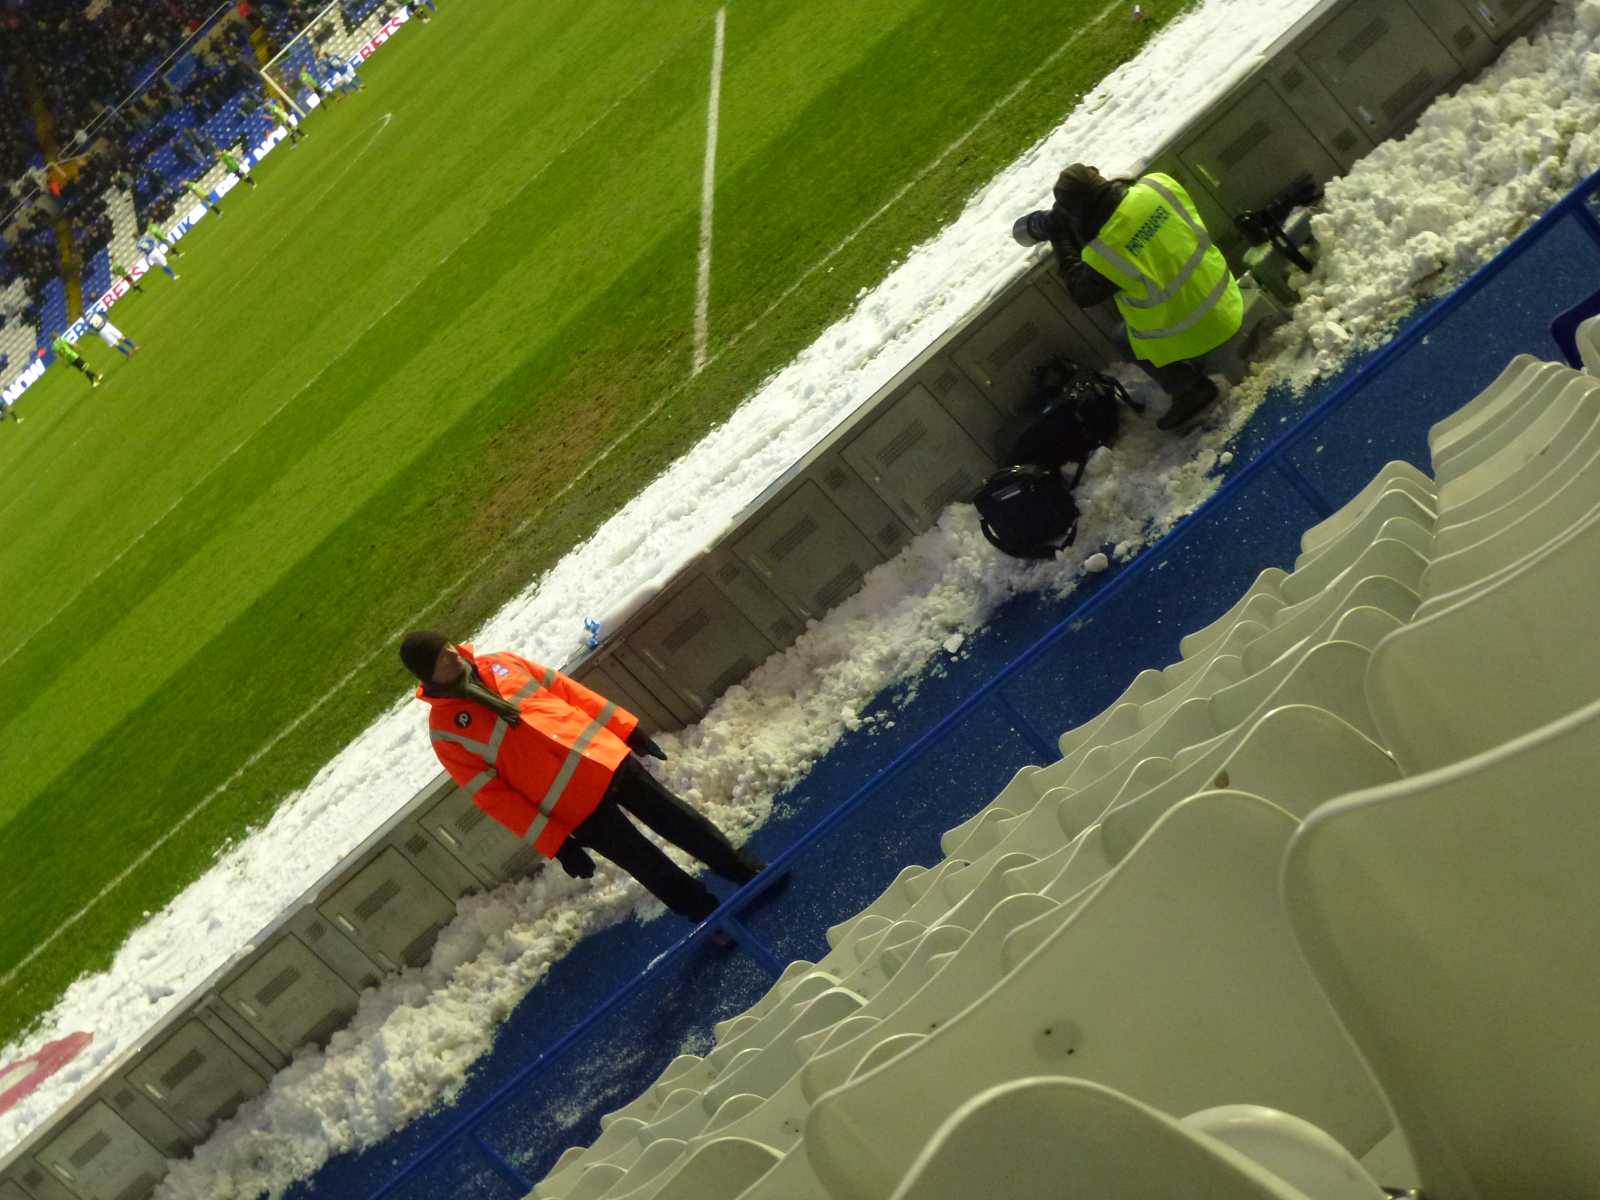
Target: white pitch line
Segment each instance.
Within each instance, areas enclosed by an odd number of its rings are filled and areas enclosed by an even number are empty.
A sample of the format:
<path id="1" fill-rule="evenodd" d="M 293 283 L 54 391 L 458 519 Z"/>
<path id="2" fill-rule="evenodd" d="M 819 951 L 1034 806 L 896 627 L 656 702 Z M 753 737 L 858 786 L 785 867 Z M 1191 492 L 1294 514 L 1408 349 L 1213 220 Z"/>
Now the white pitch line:
<path id="1" fill-rule="evenodd" d="M 1 668 L 56 621 L 93 585 L 162 523 L 193 493 L 331 368 L 348 356 L 366 335 L 407 299 L 457 252 L 484 230 L 498 213 L 499 209 L 486 215 L 476 228 L 452 247 L 428 273 L 416 276 L 411 285 L 361 330 L 344 349 L 326 363 L 310 380 L 273 410 L 266 419 L 211 467 L 112 559 L 106 563 L 45 621 L 0 659 Z M 580 142 L 665 64 L 665 59 L 616 99 L 522 184 L 501 206 L 508 206 L 537 181 L 561 157 Z M 387 127 L 392 114 L 386 114 L 374 135 Z M 0 987 L 11 977 L 0 975 Z"/>
<path id="2" fill-rule="evenodd" d="M 402 627 L 272 737 L 228 778 L 211 792 L 81 908 L 37 944 L 19 962 L 0 975 L 2 989 L 62 935 L 96 907 L 113 890 L 242 775 L 306 721 L 381 654 L 389 652 L 397 637 L 448 599 L 500 553 L 500 544 L 513 540 L 579 484 L 692 382 L 692 376 L 662 394 L 623 432 L 575 474 L 551 498 L 528 515 L 504 537 L 415 614 Z M 731 337 L 719 353 L 708 358 L 708 365 L 734 346 L 818 270 L 848 246 L 924 178 L 946 160 L 1056 62 L 1087 32 L 1094 28 L 1122 6 L 1124 0 L 1113 0 L 1095 17 L 1079 27 L 1042 64 L 1004 96 L 882 206 L 794 282 L 763 313 Z"/>
<path id="3" fill-rule="evenodd" d="M 399 629 L 395 630 L 384 644 L 370 653 L 295 718 L 278 731 L 222 783 L 208 793 L 183 816 L 173 823 L 154 843 L 141 853 L 111 881 L 106 884 L 78 910 L 38 943 L 17 963 L 0 975 L 0 988 L 6 987 L 33 961 L 71 928 L 77 924 L 158 851 L 180 830 L 185 827 L 258 762 L 329 701 L 339 694 L 352 679 L 367 667 L 408 629 L 420 623 L 422 618 L 466 584 L 493 557 L 492 553 L 484 556 L 443 590 Z M 676 44 L 671 52 L 623 93 L 550 158 L 510 196 L 502 207 L 508 206 L 563 156 L 586 138 L 588 134 L 661 70 L 676 52 Z M 428 277 L 419 277 L 413 285 L 362 331 L 345 351 L 330 361 L 299 391 L 303 392 L 333 365 L 349 353 L 365 334 L 417 288 Z M 440 267 L 458 250 L 485 229 L 495 214 L 491 214 L 440 261 Z M 607 447 L 591 466 L 597 465 L 638 428 L 637 423 L 621 438 Z M 548 503 L 554 503 L 589 473 L 586 466 Z M 515 537 L 526 529 L 543 509 L 518 525 L 508 537 Z M 154 528 L 154 524 L 140 535 L 140 540 Z M 155 524 L 159 524 L 171 512 L 170 508 Z M 14 650 L 1 665 L 18 651 Z M 291 401 L 285 401 L 279 411 Z"/>
<path id="4" fill-rule="evenodd" d="M 698 375 L 708 361 L 709 314 L 712 256 L 713 216 L 721 84 L 724 56 L 726 7 L 718 10 L 715 17 L 707 119 L 706 145 L 703 169 L 701 214 L 694 323 L 694 353 L 692 375 Z"/>
<path id="5" fill-rule="evenodd" d="M 254 429 L 196 480 L 153 521 L 109 561 L 105 563 L 37 628 L 0 659 L 1 668 L 24 649 L 40 633 L 47 629 L 91 587 L 168 518 L 175 510 L 285 409 L 314 384 L 370 330 L 370 325 L 354 342 L 317 372 L 309 381 L 279 405 Z M 388 127 L 393 115 L 387 112 L 369 136 L 366 146 L 352 158 L 334 182 L 338 181 L 366 152 L 376 139 L 376 135 Z M 62 454 L 69 454 L 93 428 L 87 425 Z"/>

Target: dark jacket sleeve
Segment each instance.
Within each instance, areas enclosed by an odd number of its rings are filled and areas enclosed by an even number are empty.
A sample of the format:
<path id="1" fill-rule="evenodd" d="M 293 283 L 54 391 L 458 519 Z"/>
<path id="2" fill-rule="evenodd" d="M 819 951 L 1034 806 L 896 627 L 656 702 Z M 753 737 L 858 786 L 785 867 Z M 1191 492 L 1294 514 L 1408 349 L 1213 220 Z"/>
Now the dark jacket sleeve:
<path id="1" fill-rule="evenodd" d="M 1109 301 L 1119 289 L 1114 282 L 1083 262 L 1081 256 L 1082 246 L 1068 214 L 1059 203 L 1051 209 L 1030 212 L 1017 222 L 1018 240 L 1027 245 L 1030 237 L 1034 243 L 1049 240 L 1070 294 L 1075 303 L 1084 308 Z"/>
<path id="2" fill-rule="evenodd" d="M 1114 282 L 1083 262 L 1081 256 L 1082 248 L 1065 214 L 1054 208 L 1049 215 L 1050 238 L 1058 266 L 1065 280 L 1069 293 L 1076 304 L 1084 309 L 1111 300 L 1119 289 Z"/>

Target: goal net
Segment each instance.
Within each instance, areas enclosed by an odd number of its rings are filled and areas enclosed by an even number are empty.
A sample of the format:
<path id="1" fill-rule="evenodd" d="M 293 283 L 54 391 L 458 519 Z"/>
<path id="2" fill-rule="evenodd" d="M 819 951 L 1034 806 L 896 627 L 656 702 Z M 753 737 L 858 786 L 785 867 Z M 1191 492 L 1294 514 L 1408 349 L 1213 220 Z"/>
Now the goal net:
<path id="1" fill-rule="evenodd" d="M 411 18 L 414 5 L 386 0 L 333 0 L 300 29 L 260 71 L 270 92 L 274 93 L 301 116 L 334 96 L 348 79 L 347 70 L 357 67 Z"/>

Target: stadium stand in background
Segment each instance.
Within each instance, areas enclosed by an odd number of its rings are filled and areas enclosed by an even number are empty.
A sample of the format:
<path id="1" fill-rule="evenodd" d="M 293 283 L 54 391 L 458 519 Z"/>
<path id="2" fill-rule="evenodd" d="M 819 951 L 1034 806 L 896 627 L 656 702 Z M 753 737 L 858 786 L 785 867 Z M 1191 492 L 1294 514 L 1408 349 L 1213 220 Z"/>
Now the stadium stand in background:
<path id="1" fill-rule="evenodd" d="M 111 286 L 111 262 L 133 263 L 137 236 L 153 221 L 164 225 L 174 214 L 184 181 L 212 171 L 216 151 L 266 134 L 271 124 L 259 111 L 262 65 L 296 40 L 322 8 L 292 0 L 154 0 L 143 3 L 0 0 L 0 324 L 0 390 L 13 383 L 56 329 L 65 329 Z M 329 28 L 346 33 L 376 13 L 401 7 L 381 0 L 340 0 L 330 13 Z"/>

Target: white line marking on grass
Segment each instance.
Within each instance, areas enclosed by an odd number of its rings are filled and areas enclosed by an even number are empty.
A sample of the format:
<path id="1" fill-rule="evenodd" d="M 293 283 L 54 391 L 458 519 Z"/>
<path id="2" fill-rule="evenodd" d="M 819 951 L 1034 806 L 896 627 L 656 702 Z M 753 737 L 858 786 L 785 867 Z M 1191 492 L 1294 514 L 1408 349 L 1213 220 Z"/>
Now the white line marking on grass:
<path id="1" fill-rule="evenodd" d="M 259 255 L 256 264 L 235 282 L 235 287 L 251 278 L 260 267 L 271 260 L 278 247 L 298 230 L 304 219 L 310 216 L 335 187 L 339 186 L 349 172 L 371 148 L 380 133 L 387 129 L 394 116 L 393 112 L 386 112 L 375 129 L 370 132 L 366 142 L 358 152 L 349 158 L 345 164 L 310 201 L 299 206 L 301 220 L 288 223 L 279 236 Z"/>
<path id="2" fill-rule="evenodd" d="M 301 394 L 327 370 L 326 366 L 312 380 L 272 412 L 265 421 L 193 484 L 154 521 L 110 561 L 106 563 L 42 624 L 0 660 L 0 667 L 7 663 L 41 632 L 49 626 L 107 571 L 115 566 L 218 468 L 233 457 L 258 432 L 272 421 L 284 408 Z M 387 128 L 393 117 L 393 112 L 385 114 L 369 136 L 365 145 L 304 209 L 309 212 L 339 183 L 376 141 L 376 135 Z M 270 246 L 255 267 L 251 268 L 233 284 L 235 288 L 252 277 L 262 264 L 269 260 L 273 251 L 294 232 L 297 225 L 289 228 Z M 62 453 L 62 458 L 70 454 L 95 426 L 89 425 L 84 428 Z"/>
<path id="3" fill-rule="evenodd" d="M 1079 38 L 1102 23 L 1122 6 L 1119 0 L 1113 0 L 1092 19 L 1079 27 L 1041 64 L 980 116 L 976 122 L 910 179 L 883 204 L 835 246 L 808 267 L 757 316 L 737 332 L 728 343 L 728 349 L 761 324 L 797 291 L 964 145 L 984 126 L 1032 85 L 1039 76 L 1058 62 Z M 709 360 L 713 362 L 721 355 L 720 351 Z"/>
<path id="4" fill-rule="evenodd" d="M 298 728 L 390 647 L 403 632 L 420 624 L 425 617 L 454 594 L 500 553 L 499 544 L 516 539 L 536 520 L 568 494 L 693 381 L 693 375 L 667 391 L 644 410 L 640 417 L 584 466 L 547 501 L 524 518 L 506 536 L 412 616 L 381 645 L 271 737 L 220 785 L 212 790 L 111 881 L 0 976 L 0 989 L 6 986 L 34 960 L 103 901 L 117 887 L 245 773 Z M 758 316 L 730 338 L 718 353 L 707 358 L 707 366 L 736 345 L 821 268 L 834 258 L 1023 92 L 1045 71 L 1055 64 L 1087 32 L 1102 23 L 1122 5 L 1122 0 L 1112 0 L 1098 15 L 1079 27 L 1046 60 L 978 118 L 977 122 L 924 167 L 886 203 L 809 268 Z"/>
<path id="5" fill-rule="evenodd" d="M 234 457 L 283 411 L 316 383 L 334 364 L 343 359 L 368 330 L 364 330 L 349 347 L 327 363 L 305 384 L 275 408 L 264 421 L 249 433 L 197 479 L 131 542 L 101 567 L 66 601 L 47 619 L 0 660 L 1 668 L 24 649 L 36 637 L 51 625 L 108 571 L 112 569 L 170 516 L 182 503 Z"/>
<path id="6" fill-rule="evenodd" d="M 694 319 L 694 353 L 692 375 L 698 375 L 708 362 L 709 312 L 712 256 L 713 214 L 721 84 L 724 56 L 726 7 L 716 11 L 708 105 L 706 144 L 702 182 L 702 205 L 699 238 L 699 250 Z"/>
<path id="7" fill-rule="evenodd" d="M 355 677 L 390 648 L 404 631 L 420 624 L 424 618 L 458 591 L 500 552 L 499 544 L 516 538 L 585 479 L 692 382 L 692 376 L 667 391 L 644 410 L 639 418 L 586 464 L 546 502 L 523 519 L 505 537 L 391 634 L 384 644 L 372 652 L 262 745 L 227 779 L 210 792 L 80 908 L 0 976 L 0 989 L 8 985 L 19 973 L 105 899 L 115 889 L 243 775 L 343 689 Z M 1021 94 L 1044 72 L 1057 62 L 1085 33 L 1102 23 L 1121 6 L 1122 0 L 1113 0 L 1098 15 L 1076 29 L 1045 61 L 978 118 L 977 122 L 923 168 L 887 202 L 807 270 L 760 315 L 728 340 L 721 351 L 707 359 L 707 366 L 728 351 L 819 270 L 843 250 Z"/>
<path id="8" fill-rule="evenodd" d="M 493 553 L 485 555 L 441 592 L 399 629 L 393 631 L 385 644 L 372 652 L 273 736 L 255 752 L 229 777 L 205 796 L 190 810 L 175 822 L 153 843 L 73 914 L 43 938 L 19 961 L 0 975 L 0 988 L 6 987 L 28 966 L 70 929 L 77 924 L 158 851 L 179 831 L 192 821 L 251 768 L 340 692 L 356 676 L 373 662 L 406 630 L 419 624 L 426 615 L 462 587 L 493 557 Z M 661 70 L 677 51 L 676 44 L 672 51 L 625 92 L 617 97 L 608 108 L 588 124 L 530 177 L 501 207 L 507 206 L 535 182 L 558 160 L 582 141 L 596 127 Z M 424 280 L 420 279 L 366 328 L 346 350 L 326 365 L 300 391 L 304 391 L 360 341 L 361 337 L 406 298 Z M 640 427 L 642 421 L 629 428 L 628 432 L 608 446 L 594 462 L 580 471 L 554 498 L 559 499 L 588 474 L 589 470 L 610 455 L 612 451 Z M 441 266 L 462 246 L 471 240 L 488 225 L 494 214 L 490 214 L 473 232 L 469 234 L 440 262 Z M 525 531 L 542 509 L 518 525 L 510 536 L 514 537 Z M 171 508 L 140 535 L 135 544 L 171 512 Z M 0 661 L 1 666 L 20 650 L 22 646 Z M 295 398 L 290 398 L 274 412 L 273 417 Z M 668 397 L 682 390 L 681 386 Z M 243 442 L 229 456 L 237 452 Z"/>
<path id="9" fill-rule="evenodd" d="M 471 233 L 465 236 L 426 274 L 417 276 L 409 287 L 361 330 L 344 349 L 326 363 L 309 381 L 272 411 L 267 418 L 212 466 L 113 558 L 106 563 L 45 621 L 0 659 L 1 668 L 24 649 L 34 638 L 47 629 L 91 587 L 172 514 L 176 508 L 270 424 L 280 413 L 308 390 L 332 367 L 349 355 L 365 336 L 408 298 L 458 251 L 485 229 L 496 214 L 490 212 Z M 619 106 L 648 79 L 654 76 L 668 60 L 663 60 L 553 155 L 508 198 L 504 205 L 509 205 Z M 0 976 L 0 987 L 4 986 L 11 974 Z M 377 132 L 386 127 L 390 114 L 386 114 L 384 124 Z"/>

